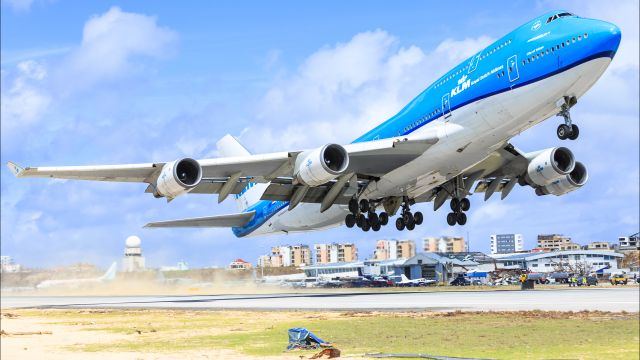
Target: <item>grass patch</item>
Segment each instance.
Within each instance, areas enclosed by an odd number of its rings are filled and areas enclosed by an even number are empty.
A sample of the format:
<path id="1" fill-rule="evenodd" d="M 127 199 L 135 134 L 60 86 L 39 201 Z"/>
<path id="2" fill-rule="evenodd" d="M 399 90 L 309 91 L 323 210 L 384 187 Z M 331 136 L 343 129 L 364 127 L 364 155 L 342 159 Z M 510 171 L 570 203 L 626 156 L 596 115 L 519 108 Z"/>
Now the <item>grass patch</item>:
<path id="1" fill-rule="evenodd" d="M 638 347 L 640 329 L 638 313 L 577 312 L 573 313 L 533 311 L 527 312 L 496 312 L 480 313 L 454 312 L 444 313 L 266 312 L 147 310 L 125 311 L 117 310 L 109 311 L 28 310 L 18 312 L 23 316 L 35 316 L 60 324 L 79 326 L 89 331 L 104 331 L 121 334 L 131 334 L 130 338 L 117 342 L 76 345 L 72 349 L 76 351 L 103 352 L 118 351 L 155 352 L 172 352 L 199 349 L 228 349 L 249 355 L 274 356 L 281 355 L 287 344 L 287 329 L 293 327 L 306 327 L 325 340 L 333 342 L 345 355 L 351 355 L 380 352 L 385 353 L 424 353 L 460 357 L 539 359 L 544 358 L 615 359 L 638 359 L 640 355 Z"/>

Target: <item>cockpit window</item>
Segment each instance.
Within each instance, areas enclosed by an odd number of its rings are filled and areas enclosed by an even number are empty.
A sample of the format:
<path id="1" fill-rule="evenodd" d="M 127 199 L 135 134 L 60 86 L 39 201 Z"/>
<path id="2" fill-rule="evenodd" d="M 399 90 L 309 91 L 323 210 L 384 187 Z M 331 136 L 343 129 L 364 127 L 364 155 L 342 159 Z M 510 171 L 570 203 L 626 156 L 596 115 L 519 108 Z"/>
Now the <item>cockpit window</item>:
<path id="1" fill-rule="evenodd" d="M 559 13 L 549 17 L 547 21 L 547 23 L 549 23 L 559 18 L 569 16 L 575 16 L 574 14 L 566 12 L 562 12 L 564 13 Z"/>

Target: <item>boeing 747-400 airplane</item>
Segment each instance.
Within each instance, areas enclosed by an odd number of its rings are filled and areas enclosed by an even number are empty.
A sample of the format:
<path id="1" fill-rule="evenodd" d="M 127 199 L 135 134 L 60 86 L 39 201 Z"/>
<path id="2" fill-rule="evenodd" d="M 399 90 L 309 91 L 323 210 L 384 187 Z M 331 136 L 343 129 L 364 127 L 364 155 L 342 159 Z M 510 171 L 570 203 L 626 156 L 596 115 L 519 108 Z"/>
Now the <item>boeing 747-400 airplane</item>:
<path id="1" fill-rule="evenodd" d="M 423 213 L 410 211 L 414 203 L 433 202 L 435 211 L 450 199 L 451 212 L 447 216 L 448 225 L 465 225 L 470 204 L 468 194 L 484 192 L 485 201 L 498 191 L 505 199 L 516 184 L 532 187 L 537 195 L 563 195 L 584 185 L 588 177 L 586 167 L 575 159 L 573 153 L 565 146 L 526 153 L 508 143 L 512 137 L 549 118 L 560 117 L 557 135 L 560 139 L 576 140 L 579 130 L 570 117 L 570 110 L 605 71 L 616 53 L 621 37 L 619 28 L 608 22 L 580 17 L 565 11 L 553 11 L 524 24 L 454 68 L 428 87 L 394 116 L 347 145 L 329 144 L 315 149 L 251 155 L 233 136 L 226 135 L 217 144 L 223 157 L 199 160 L 184 158 L 169 162 L 122 165 L 55 167 L 21 167 L 11 162 L 7 165 L 17 177 L 36 177 L 148 183 L 146 192 L 170 200 L 185 194 L 217 194 L 219 203 L 232 194 L 242 212 L 235 214 L 149 223 L 146 227 L 231 227 L 236 237 L 315 230 L 341 225 L 376 231 L 388 224 L 389 217 L 398 214 L 395 224 L 398 230 L 412 230 L 423 222 Z"/>

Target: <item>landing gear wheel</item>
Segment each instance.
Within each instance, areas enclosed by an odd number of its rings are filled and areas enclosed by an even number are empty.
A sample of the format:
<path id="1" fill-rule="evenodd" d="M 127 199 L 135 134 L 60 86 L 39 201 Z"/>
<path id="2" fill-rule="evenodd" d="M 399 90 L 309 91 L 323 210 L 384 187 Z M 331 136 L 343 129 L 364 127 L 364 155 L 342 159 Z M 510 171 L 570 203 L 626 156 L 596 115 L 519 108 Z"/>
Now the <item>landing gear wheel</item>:
<path id="1" fill-rule="evenodd" d="M 377 214 L 374 212 L 369 212 L 368 217 L 368 221 L 372 224 L 377 223 L 379 222 L 379 218 Z"/>
<path id="2" fill-rule="evenodd" d="M 348 206 L 349 210 L 352 214 L 356 214 L 358 211 L 358 203 L 357 199 L 353 198 L 351 199 L 350 200 Z"/>
<path id="3" fill-rule="evenodd" d="M 420 212 L 416 212 L 414 215 L 414 221 L 416 225 L 421 225 L 423 222 L 423 214 Z"/>
<path id="4" fill-rule="evenodd" d="M 559 139 L 564 140 L 566 139 L 570 136 L 572 128 L 565 124 L 562 124 L 558 126 L 557 131 L 557 135 Z"/>
<path id="5" fill-rule="evenodd" d="M 370 230 L 371 226 L 371 224 L 366 220 L 365 220 L 362 225 L 362 230 L 366 232 L 368 232 Z"/>
<path id="6" fill-rule="evenodd" d="M 461 225 L 465 225 L 467 221 L 467 217 L 466 214 L 461 212 L 457 214 L 457 219 L 456 219 L 458 224 Z"/>
<path id="7" fill-rule="evenodd" d="M 407 230 L 411 231 L 415 229 L 415 225 L 416 225 L 414 221 L 413 222 L 413 218 L 412 221 L 408 222 L 406 225 Z"/>
<path id="8" fill-rule="evenodd" d="M 356 218 L 356 225 L 361 228 L 362 228 L 363 224 L 366 220 L 365 216 L 362 214 L 358 214 Z"/>
<path id="9" fill-rule="evenodd" d="M 345 218 L 345 223 L 348 228 L 353 228 L 356 223 L 356 219 L 354 215 L 352 214 L 347 214 Z"/>
<path id="10" fill-rule="evenodd" d="M 369 201 L 366 199 L 361 199 L 359 203 L 360 211 L 364 213 L 368 212 L 370 206 L 369 205 Z"/>
<path id="11" fill-rule="evenodd" d="M 460 202 L 457 198 L 453 198 L 450 203 L 450 207 L 453 212 L 454 210 L 454 212 L 459 210 Z"/>
<path id="12" fill-rule="evenodd" d="M 379 216 L 379 220 L 381 225 L 384 226 L 388 224 L 389 217 L 387 213 L 385 212 L 381 212 Z"/>
<path id="13" fill-rule="evenodd" d="M 402 214 L 402 218 L 405 224 L 407 224 L 414 221 L 413 215 L 409 212 L 407 211 Z"/>
<path id="14" fill-rule="evenodd" d="M 469 199 L 465 198 L 464 197 L 461 201 L 460 199 L 460 207 L 462 211 L 468 211 L 470 208 L 470 203 Z"/>
<path id="15" fill-rule="evenodd" d="M 381 226 L 379 222 L 378 222 L 371 224 L 371 229 L 375 232 L 379 231 L 381 228 Z"/>
<path id="16" fill-rule="evenodd" d="M 571 140 L 575 140 L 578 138 L 579 134 L 579 129 L 577 125 L 573 124 L 571 126 L 571 134 L 567 137 Z"/>
<path id="17" fill-rule="evenodd" d="M 448 225 L 453 226 L 456 224 L 457 217 L 456 213 L 452 213 L 454 212 L 447 214 L 447 221 Z"/>
<path id="18" fill-rule="evenodd" d="M 402 218 L 400 217 L 396 219 L 396 226 L 397 230 L 401 231 L 404 230 L 405 226 L 405 224 Z"/>

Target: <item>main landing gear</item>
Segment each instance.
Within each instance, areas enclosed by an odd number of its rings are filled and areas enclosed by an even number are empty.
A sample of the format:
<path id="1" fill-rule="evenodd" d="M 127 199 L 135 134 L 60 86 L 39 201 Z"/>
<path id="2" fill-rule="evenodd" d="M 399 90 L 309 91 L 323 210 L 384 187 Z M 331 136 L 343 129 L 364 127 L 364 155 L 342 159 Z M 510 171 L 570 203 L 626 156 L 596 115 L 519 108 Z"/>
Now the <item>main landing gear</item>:
<path id="1" fill-rule="evenodd" d="M 557 135 L 559 139 L 563 140 L 567 139 L 574 140 L 578 138 L 579 134 L 579 130 L 578 125 L 572 124 L 572 120 L 570 116 L 570 108 L 577 103 L 577 99 L 574 97 L 564 97 L 564 102 L 561 106 L 561 110 L 556 116 L 563 116 L 565 123 L 558 126 L 557 131 Z"/>
<path id="2" fill-rule="evenodd" d="M 358 202 L 358 200 L 354 198 L 349 201 L 349 209 L 350 213 L 345 216 L 345 223 L 347 227 L 352 228 L 356 226 L 366 232 L 370 230 L 379 231 L 381 227 L 387 225 L 389 221 L 389 215 L 385 212 L 376 213 L 375 209 L 379 204 L 372 200 L 362 199 Z M 403 201 L 401 216 L 396 221 L 396 227 L 399 231 L 405 229 L 412 230 L 418 225 L 422 224 L 423 220 L 423 216 L 421 212 L 411 213 L 409 206 L 411 201 L 406 196 Z"/>
<path id="3" fill-rule="evenodd" d="M 452 212 L 447 215 L 447 222 L 451 227 L 457 224 L 461 225 L 465 225 L 467 221 L 467 217 L 464 212 L 470 210 L 470 201 L 466 198 L 459 199 L 457 198 L 453 198 L 450 203 L 450 205 Z"/>
<path id="4" fill-rule="evenodd" d="M 365 199 L 361 199 L 359 203 L 357 199 L 354 198 L 349 201 L 349 207 L 350 213 L 345 216 L 345 225 L 350 228 L 357 226 L 366 232 L 370 230 L 379 231 L 381 227 L 388 224 L 389 217 L 386 212 L 382 212 L 378 215 L 375 211 L 376 206 L 373 206 L 369 200 Z"/>
<path id="5" fill-rule="evenodd" d="M 401 231 L 405 229 L 410 230 L 414 230 L 415 226 L 422 224 L 423 220 L 423 216 L 421 212 L 416 212 L 414 215 L 410 210 L 410 205 L 411 201 L 406 197 L 404 197 L 403 202 L 401 215 L 396 219 L 396 226 L 397 230 Z"/>

